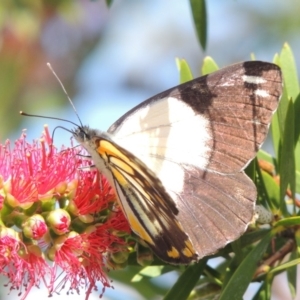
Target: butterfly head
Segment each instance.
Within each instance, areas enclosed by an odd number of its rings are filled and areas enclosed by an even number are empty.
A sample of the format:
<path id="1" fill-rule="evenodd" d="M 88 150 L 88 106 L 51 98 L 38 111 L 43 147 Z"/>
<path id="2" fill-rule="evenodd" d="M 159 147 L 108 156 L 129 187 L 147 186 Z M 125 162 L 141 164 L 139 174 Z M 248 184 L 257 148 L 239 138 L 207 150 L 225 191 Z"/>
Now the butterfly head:
<path id="1" fill-rule="evenodd" d="M 72 131 L 73 137 L 74 137 L 76 141 L 89 151 L 89 150 L 94 149 L 97 147 L 97 141 L 99 137 L 102 137 L 107 135 L 103 132 L 99 130 L 93 129 L 88 126 L 78 126 L 73 130 Z"/>
<path id="2" fill-rule="evenodd" d="M 79 143 L 83 143 L 91 138 L 90 129 L 88 126 L 78 126 L 73 130 L 72 131 L 73 135 L 77 142 L 78 141 Z"/>
<path id="3" fill-rule="evenodd" d="M 73 130 L 72 131 L 73 135 L 77 142 L 82 144 L 92 139 L 93 137 L 101 135 L 101 132 L 98 130 L 92 129 L 88 126 L 78 126 Z"/>

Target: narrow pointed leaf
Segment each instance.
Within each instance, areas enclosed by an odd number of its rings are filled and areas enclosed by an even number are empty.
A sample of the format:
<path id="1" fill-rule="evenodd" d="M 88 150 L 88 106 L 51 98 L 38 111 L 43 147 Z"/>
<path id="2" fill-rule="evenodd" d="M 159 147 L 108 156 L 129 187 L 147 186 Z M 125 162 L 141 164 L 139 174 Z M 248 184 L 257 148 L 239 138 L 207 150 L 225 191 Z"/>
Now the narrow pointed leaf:
<path id="1" fill-rule="evenodd" d="M 297 276 L 297 265 L 295 265 L 287 269 L 287 272 L 288 284 L 292 298 L 293 299 L 295 299 L 296 295 Z M 292 261 L 298 258 L 298 256 L 297 251 L 293 251 L 291 254 L 290 259 Z"/>
<path id="2" fill-rule="evenodd" d="M 276 111 L 273 116 L 270 128 L 272 139 L 273 146 L 275 153 L 275 157 L 278 158 L 279 156 L 279 151 L 281 143 L 281 133 L 280 129 L 279 120 L 278 111 Z"/>
<path id="3" fill-rule="evenodd" d="M 277 184 L 272 176 L 266 172 L 262 170 L 259 170 L 259 175 L 262 181 L 265 192 L 265 200 L 268 204 L 269 206 L 272 210 L 276 210 L 279 208 L 280 204 L 280 197 L 279 199 L 280 193 L 280 189 L 278 184 Z"/>
<path id="4" fill-rule="evenodd" d="M 300 118 L 298 117 L 298 118 L 296 117 L 295 120 L 295 144 L 299 144 L 300 130 Z M 296 99 L 295 98 L 294 106 L 295 116 L 297 116 L 299 116 L 300 113 L 300 95 L 299 93 Z"/>
<path id="5" fill-rule="evenodd" d="M 218 65 L 216 63 L 211 57 L 207 56 L 206 58 L 205 56 L 203 63 L 201 75 L 206 75 L 216 71 L 219 69 Z"/>
<path id="6" fill-rule="evenodd" d="M 290 99 L 286 115 L 284 130 L 283 141 L 281 150 L 280 165 L 280 192 L 281 208 L 281 212 L 285 215 L 287 214 L 286 203 L 285 199 L 286 191 L 289 185 L 293 195 L 295 195 L 295 187 L 296 183 L 295 176 L 295 168 L 294 145 L 294 106 L 292 101 Z"/>
<path id="7" fill-rule="evenodd" d="M 298 265 L 299 263 L 300 265 L 300 258 L 299 258 L 292 260 L 286 263 L 284 263 L 276 267 L 269 271 L 269 273 L 276 273 L 287 270 L 287 269 Z"/>
<path id="8" fill-rule="evenodd" d="M 181 59 L 177 58 L 176 60 L 176 64 L 179 72 L 180 78 L 180 83 L 184 83 L 193 79 L 193 76 L 189 66 L 185 59 Z"/>
<path id="9" fill-rule="evenodd" d="M 238 300 L 242 299 L 245 292 L 252 279 L 257 267 L 258 263 L 261 259 L 267 248 L 271 240 L 273 233 L 269 231 L 264 237 L 251 251 L 245 258 L 239 266 L 231 278 L 228 282 L 221 294 L 219 300 Z"/>
<path id="10" fill-rule="evenodd" d="M 283 72 L 284 84 L 286 86 L 288 93 L 288 98 L 292 98 L 293 102 L 296 99 L 299 93 L 299 84 L 296 65 L 293 53 L 288 43 L 284 44 L 283 48 L 280 54 L 280 66 Z"/>
<path id="11" fill-rule="evenodd" d="M 295 152 L 296 162 L 296 169 L 300 171 L 300 152 L 299 133 L 300 129 L 299 128 L 300 122 L 298 117 L 300 112 L 299 95 L 299 82 L 297 73 L 297 69 L 293 53 L 289 45 L 285 43 L 280 54 L 280 66 L 283 72 L 284 84 L 286 92 L 287 98 L 292 100 L 295 104 L 295 116 L 294 120 L 295 124 L 295 139 L 296 147 Z"/>
<path id="12" fill-rule="evenodd" d="M 286 226 L 284 227 L 299 225 L 300 223 L 300 216 L 296 216 L 294 217 L 290 217 L 282 219 L 275 223 L 277 224 L 273 225 L 277 227 L 282 226 Z"/>
<path id="13" fill-rule="evenodd" d="M 275 157 L 278 158 L 279 156 L 279 150 L 281 139 L 281 134 L 280 130 L 279 121 L 278 111 L 276 111 L 272 119 L 270 129 L 272 137 L 273 146 L 275 153 Z M 278 65 L 280 66 L 280 57 L 277 53 L 273 58 L 273 62 Z"/>
<path id="14" fill-rule="evenodd" d="M 207 36 L 207 22 L 206 5 L 205 0 L 190 0 L 190 4 L 192 12 L 194 22 L 198 38 L 198 39 L 203 50 L 207 49 L 206 48 Z"/>
<path id="15" fill-rule="evenodd" d="M 106 3 L 109 8 L 112 4 L 113 0 L 106 0 Z"/>
<path id="16" fill-rule="evenodd" d="M 164 300 L 178 300 L 187 299 L 200 277 L 203 272 L 204 269 L 206 264 L 206 259 L 202 259 L 197 263 L 188 267 L 187 268 L 182 274 L 172 288 L 167 294 L 164 298 Z"/>

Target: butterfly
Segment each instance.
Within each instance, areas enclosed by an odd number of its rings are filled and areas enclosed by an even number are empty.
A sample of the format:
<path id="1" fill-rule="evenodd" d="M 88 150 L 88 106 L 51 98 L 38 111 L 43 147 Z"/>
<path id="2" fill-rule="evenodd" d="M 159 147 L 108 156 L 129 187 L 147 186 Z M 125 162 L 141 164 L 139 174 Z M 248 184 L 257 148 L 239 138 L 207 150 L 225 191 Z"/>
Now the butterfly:
<path id="1" fill-rule="evenodd" d="M 74 130 L 73 134 L 76 140 L 86 149 L 97 168 L 108 180 L 114 189 L 121 207 L 134 233 L 144 240 L 160 259 L 171 264 L 189 264 L 215 252 L 243 234 L 253 217 L 257 192 L 254 184 L 243 171 L 256 154 L 266 137 L 273 113 L 277 108 L 282 91 L 282 78 L 280 68 L 274 64 L 258 61 L 252 61 L 231 65 L 209 75 L 203 76 L 165 91 L 143 102 L 132 109 L 110 126 L 107 132 L 92 129 L 87 126 L 80 126 Z"/>

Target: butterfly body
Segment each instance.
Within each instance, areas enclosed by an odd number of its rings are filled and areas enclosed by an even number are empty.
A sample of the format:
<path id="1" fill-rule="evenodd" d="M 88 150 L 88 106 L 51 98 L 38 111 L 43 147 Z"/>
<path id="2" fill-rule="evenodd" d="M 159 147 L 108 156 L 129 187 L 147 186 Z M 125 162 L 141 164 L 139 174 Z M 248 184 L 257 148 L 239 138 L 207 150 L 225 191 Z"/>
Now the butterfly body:
<path id="1" fill-rule="evenodd" d="M 78 142 L 82 144 L 90 154 L 96 166 L 108 179 L 114 188 L 122 208 L 134 232 L 144 240 L 162 260 L 176 264 L 186 264 L 213 253 L 238 237 L 245 231 L 253 216 L 256 197 L 256 189 L 254 184 L 242 171 L 254 157 L 266 137 L 273 112 L 276 110 L 282 89 L 281 71 L 276 65 L 262 62 L 244 62 L 220 70 L 212 74 L 195 79 L 159 94 L 143 102 L 131 110 L 118 120 L 108 129 L 108 133 L 92 130 L 86 127 L 77 129 L 74 135 Z"/>

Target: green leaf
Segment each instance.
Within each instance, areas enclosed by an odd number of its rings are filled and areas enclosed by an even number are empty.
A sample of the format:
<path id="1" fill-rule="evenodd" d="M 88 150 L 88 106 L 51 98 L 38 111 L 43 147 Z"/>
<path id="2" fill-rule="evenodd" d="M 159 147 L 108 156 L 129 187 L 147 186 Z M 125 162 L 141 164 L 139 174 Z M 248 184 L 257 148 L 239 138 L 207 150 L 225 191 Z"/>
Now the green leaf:
<path id="1" fill-rule="evenodd" d="M 241 236 L 240 241 L 241 239 L 241 244 L 245 247 L 252 244 L 257 241 L 262 239 L 266 234 L 269 230 L 270 229 L 261 228 L 263 229 L 258 229 L 254 231 L 247 232 L 243 235 Z"/>
<path id="2" fill-rule="evenodd" d="M 285 94 L 287 99 L 292 99 L 295 105 L 295 114 L 294 123 L 295 121 L 294 128 L 295 128 L 294 132 L 295 140 L 294 140 L 296 147 L 295 151 L 296 165 L 296 169 L 300 171 L 300 145 L 299 140 L 300 128 L 300 121 L 298 117 L 300 112 L 299 87 L 299 82 L 297 73 L 297 69 L 295 61 L 294 56 L 291 49 L 288 44 L 284 44 L 283 48 L 280 54 L 280 66 L 282 70 L 283 74 Z"/>
<path id="3" fill-rule="evenodd" d="M 300 171 L 296 171 L 296 193 L 300 193 Z"/>
<path id="4" fill-rule="evenodd" d="M 279 120 L 279 113 L 278 111 L 281 104 L 281 101 L 278 108 L 278 109 L 274 114 L 272 120 L 270 128 L 271 132 L 273 147 L 275 152 L 275 156 L 278 158 L 279 157 L 279 153 L 281 142 L 281 134 Z"/>
<path id="5" fill-rule="evenodd" d="M 279 186 L 271 175 L 263 170 L 258 169 L 258 174 L 263 185 L 265 199 L 264 199 L 272 210 L 276 210 L 279 208 L 280 204 L 279 196 L 280 194 L 280 190 Z"/>
<path id="6" fill-rule="evenodd" d="M 242 261 L 244 257 L 242 250 L 242 246 L 243 246 L 241 242 L 241 239 L 236 239 L 238 240 L 233 241 L 231 244 L 232 249 L 235 254 L 235 258 L 234 259 L 239 262 L 238 263 L 242 262 Z"/>
<path id="7" fill-rule="evenodd" d="M 291 217 L 285 218 L 280 220 L 274 224 L 274 227 L 284 226 L 285 227 L 299 225 L 300 223 L 300 216 L 294 216 L 296 217 Z"/>
<path id="8" fill-rule="evenodd" d="M 254 181 L 255 181 L 256 175 L 257 158 L 255 158 L 255 159 L 251 161 L 247 167 L 246 166 L 245 172 L 248 176 L 250 178 Z"/>
<path id="9" fill-rule="evenodd" d="M 294 199 L 296 186 L 295 171 L 294 143 L 294 106 L 292 101 L 290 99 L 287 111 L 285 120 L 283 140 L 281 149 L 280 158 L 280 192 L 281 208 L 281 212 L 285 215 L 287 215 L 287 211 L 285 197 L 288 186 L 290 186 L 291 191 Z"/>
<path id="10" fill-rule="evenodd" d="M 300 131 L 300 120 L 299 116 L 298 119 L 296 116 L 295 121 L 295 143 L 299 143 Z M 294 105 L 295 115 L 299 115 L 300 111 L 300 94 L 298 94 L 297 98 L 295 100 Z"/>
<path id="11" fill-rule="evenodd" d="M 294 56 L 291 49 L 287 43 L 285 43 L 282 50 L 280 54 L 280 66 L 283 72 L 284 84 L 287 90 L 288 94 L 287 93 L 288 98 L 292 98 L 293 102 L 296 99 L 299 93 L 299 87 L 296 64 L 294 58 Z"/>
<path id="12" fill-rule="evenodd" d="M 109 8 L 112 4 L 113 0 L 106 0 L 106 3 Z"/>
<path id="13" fill-rule="evenodd" d="M 205 0 L 190 0 L 190 3 L 193 17 L 195 26 L 196 28 L 198 39 L 203 50 L 207 49 L 206 48 L 207 34 L 207 20 L 206 7 Z"/>
<path id="14" fill-rule="evenodd" d="M 143 279 L 145 276 L 150 278 L 159 276 L 163 274 L 164 266 L 149 266 L 144 268 L 140 271 L 132 278 L 132 282 L 137 282 Z"/>
<path id="15" fill-rule="evenodd" d="M 202 274 L 206 264 L 206 259 L 202 259 L 197 263 L 188 267 L 187 268 L 182 274 L 174 285 L 163 299 L 166 300 L 178 300 L 187 299 L 189 295 L 198 281 L 201 275 Z"/>
<path id="16" fill-rule="evenodd" d="M 238 300 L 242 299 L 245 292 L 252 279 L 257 267 L 258 262 L 260 261 L 270 242 L 273 234 L 270 230 L 264 237 L 250 252 L 239 266 L 231 278 L 228 282 L 221 294 L 219 300 Z"/>
<path id="17" fill-rule="evenodd" d="M 203 63 L 201 75 L 206 75 L 216 71 L 219 69 L 218 65 L 216 63 L 211 57 L 208 56 L 204 58 Z"/>
<path id="18" fill-rule="evenodd" d="M 269 271 L 269 273 L 276 273 L 284 271 L 288 269 L 289 268 L 297 266 L 299 263 L 300 265 L 300 258 L 296 258 L 298 259 L 290 260 L 289 262 L 283 263 Z"/>
<path id="19" fill-rule="evenodd" d="M 157 277 L 170 272 L 174 271 L 174 267 L 167 265 L 166 266 L 162 265 L 160 266 L 149 266 L 142 268 L 139 272 L 134 275 L 131 281 L 132 282 L 138 282 L 145 279 L 146 278 L 152 278 Z"/>
<path id="20" fill-rule="evenodd" d="M 279 67 L 280 65 L 280 57 L 278 53 L 277 52 L 274 56 L 273 61 L 273 63 L 278 65 Z"/>
<path id="21" fill-rule="evenodd" d="M 292 299 L 295 299 L 296 295 L 297 276 L 297 265 L 295 265 L 287 269 L 287 271 L 288 285 L 291 293 Z M 293 251 L 291 254 L 290 259 L 292 261 L 298 258 L 298 254 L 297 251 Z"/>
<path id="22" fill-rule="evenodd" d="M 295 147 L 295 163 L 297 172 L 296 173 L 296 192 L 299 193 L 300 193 L 300 139 L 299 141 L 300 133 L 300 120 L 299 116 L 300 112 L 300 94 L 299 94 L 294 103 L 294 109 L 295 115 L 294 119 L 295 123 L 294 127 L 295 133 L 294 137 Z"/>
<path id="23" fill-rule="evenodd" d="M 276 116 L 277 117 L 278 127 L 278 133 L 277 133 L 280 138 L 280 142 L 278 151 L 277 153 L 281 152 L 280 151 L 280 147 L 282 142 L 282 138 L 284 133 L 284 128 L 286 117 L 287 112 L 289 104 L 289 99 L 287 95 L 287 90 L 285 86 L 284 85 L 283 93 L 277 110 L 273 118 L 274 120 Z M 271 123 L 275 122 L 276 125 L 276 120 Z M 272 134 L 273 136 L 273 131 Z M 278 156 L 279 158 L 279 153 Z"/>
<path id="24" fill-rule="evenodd" d="M 295 166 L 294 141 L 294 127 L 295 123 L 294 118 L 294 107 L 293 103 L 289 98 L 288 86 L 285 84 L 283 91 L 283 95 L 273 122 L 272 125 L 272 133 L 275 151 L 279 160 L 280 188 L 280 206 L 282 214 L 287 215 L 287 211 L 285 199 L 286 190 L 289 185 L 294 195 L 296 188 Z M 289 63 L 289 52 L 284 48 L 280 57 L 280 65 L 284 73 L 290 70 L 286 65 Z M 286 81 L 285 74 L 283 74 L 284 81 Z M 285 70 L 283 67 L 285 65 Z"/>
<path id="25" fill-rule="evenodd" d="M 282 144 L 282 140 L 284 132 L 284 128 L 288 107 L 289 97 L 288 86 L 284 83 L 283 93 L 277 110 L 273 118 L 271 125 L 273 145 L 276 153 L 276 157 L 279 158 L 280 156 L 280 152 Z M 289 70 L 293 68 L 286 65 L 290 63 L 290 52 L 287 50 L 290 48 L 283 48 L 280 57 L 277 56 L 273 59 L 276 59 L 276 63 L 279 64 L 282 70 L 284 82 L 286 81 L 285 75 L 286 71 L 289 74 L 294 73 L 289 71 Z"/>
<path id="26" fill-rule="evenodd" d="M 299 253 L 300 245 L 300 228 L 298 228 L 295 233 L 295 240 L 297 245 L 298 251 Z"/>
<path id="27" fill-rule="evenodd" d="M 193 79 L 193 76 L 189 66 L 185 59 L 182 59 L 176 58 L 176 64 L 179 72 L 180 78 L 180 83 L 184 83 Z"/>

